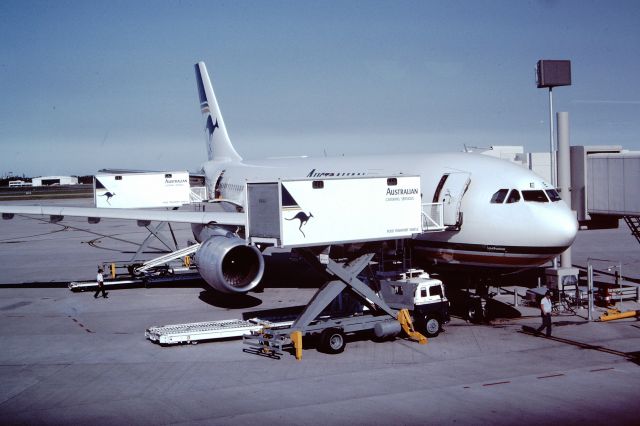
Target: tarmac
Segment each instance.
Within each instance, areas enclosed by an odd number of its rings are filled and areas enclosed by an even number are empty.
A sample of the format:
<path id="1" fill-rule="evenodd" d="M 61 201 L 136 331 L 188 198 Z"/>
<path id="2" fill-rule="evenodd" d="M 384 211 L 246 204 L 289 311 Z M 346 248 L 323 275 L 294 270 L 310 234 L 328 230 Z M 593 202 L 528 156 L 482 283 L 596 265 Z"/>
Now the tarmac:
<path id="1" fill-rule="evenodd" d="M 274 255 L 265 290 L 234 298 L 216 296 L 202 286 L 184 286 L 111 290 L 108 299 L 93 299 L 93 292 L 73 293 L 63 286 L 70 281 L 93 279 L 97 265 L 105 261 L 129 260 L 148 231 L 130 222 L 105 220 L 94 226 L 81 219 L 69 219 L 57 224 L 31 218 L 18 217 L 0 222 L 0 419 L 3 424 L 285 424 L 308 425 L 331 424 L 402 425 L 425 424 L 638 424 L 636 406 L 640 384 L 640 323 L 635 319 L 606 322 L 586 322 L 586 310 L 555 315 L 552 339 L 523 333 L 522 326 L 537 327 L 541 322 L 536 307 L 517 306 L 521 316 L 476 326 L 455 316 L 444 332 L 424 346 L 404 339 L 378 343 L 363 339 L 349 340 L 344 354 L 329 355 L 305 348 L 301 362 L 290 356 L 275 360 L 244 353 L 241 340 L 162 347 L 145 339 L 144 332 L 149 326 L 243 317 L 242 312 L 306 304 L 317 288 L 296 266 L 278 262 Z M 574 264 L 585 267 L 588 259 L 609 259 L 599 264 L 602 270 L 621 263 L 626 277 L 640 277 L 640 246 L 623 225 L 617 230 L 581 231 L 574 246 Z M 188 226 L 173 227 L 178 241 L 183 245 L 192 237 Z M 625 301 L 621 309 L 640 309 L 636 302 Z M 496 297 L 506 303 L 514 302 L 511 293 Z M 147 257 L 165 249 L 156 242 Z M 82 206 L 81 200 L 54 202 Z"/>

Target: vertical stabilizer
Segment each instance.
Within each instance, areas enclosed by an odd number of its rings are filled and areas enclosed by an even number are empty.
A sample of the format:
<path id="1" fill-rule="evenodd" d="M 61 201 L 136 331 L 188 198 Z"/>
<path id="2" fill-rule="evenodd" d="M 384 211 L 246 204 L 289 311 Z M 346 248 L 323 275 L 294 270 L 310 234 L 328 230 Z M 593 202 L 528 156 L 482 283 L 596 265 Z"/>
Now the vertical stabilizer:
<path id="1" fill-rule="evenodd" d="M 206 67 L 205 62 L 200 62 L 195 65 L 196 78 L 198 89 L 201 110 L 205 119 L 205 134 L 207 143 L 208 159 L 219 161 L 239 161 L 242 159 L 236 151 L 230 141 L 209 77 Z"/>

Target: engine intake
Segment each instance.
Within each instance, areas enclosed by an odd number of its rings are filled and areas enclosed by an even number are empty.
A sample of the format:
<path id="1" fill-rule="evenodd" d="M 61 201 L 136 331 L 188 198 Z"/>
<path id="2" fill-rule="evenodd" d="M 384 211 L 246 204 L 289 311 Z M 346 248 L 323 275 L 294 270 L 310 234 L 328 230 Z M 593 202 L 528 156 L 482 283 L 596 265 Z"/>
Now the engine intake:
<path id="1" fill-rule="evenodd" d="M 241 239 L 237 237 L 221 236 L 212 236 L 202 243 L 194 256 L 201 276 L 213 288 L 224 293 L 246 293 L 258 285 L 264 273 L 264 260 L 260 251 L 256 248 L 248 245 Z"/>

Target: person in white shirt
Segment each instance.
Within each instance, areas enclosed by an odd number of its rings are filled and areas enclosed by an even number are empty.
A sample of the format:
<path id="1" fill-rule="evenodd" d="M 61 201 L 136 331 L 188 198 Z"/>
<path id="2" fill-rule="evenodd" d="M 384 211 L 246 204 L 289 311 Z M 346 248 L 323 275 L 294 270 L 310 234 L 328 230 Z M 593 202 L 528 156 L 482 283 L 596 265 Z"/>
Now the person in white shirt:
<path id="1" fill-rule="evenodd" d="M 98 287 L 94 295 L 94 298 L 97 298 L 101 290 L 102 293 L 103 298 L 108 298 L 108 292 L 105 292 L 103 270 L 102 268 L 98 268 L 98 272 L 96 278 L 97 283 Z"/>
<path id="2" fill-rule="evenodd" d="M 542 325 L 536 330 L 539 334 L 546 326 L 546 336 L 549 337 L 551 336 L 551 331 L 552 325 L 551 320 L 552 304 L 550 296 L 552 296 L 548 290 L 542 299 L 540 303 L 541 314 L 542 318 Z"/>

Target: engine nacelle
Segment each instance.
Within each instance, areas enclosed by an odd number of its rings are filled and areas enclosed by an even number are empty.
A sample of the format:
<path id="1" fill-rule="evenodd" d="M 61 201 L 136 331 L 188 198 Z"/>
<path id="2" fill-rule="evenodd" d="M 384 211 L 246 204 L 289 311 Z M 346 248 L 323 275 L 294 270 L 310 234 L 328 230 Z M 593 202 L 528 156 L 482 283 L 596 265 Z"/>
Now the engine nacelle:
<path id="1" fill-rule="evenodd" d="M 199 272 L 205 281 L 216 290 L 227 293 L 246 293 L 258 285 L 264 273 L 264 260 L 260 251 L 256 248 L 248 245 L 239 237 L 219 236 L 212 236 L 204 241 L 196 252 L 195 257 Z"/>

